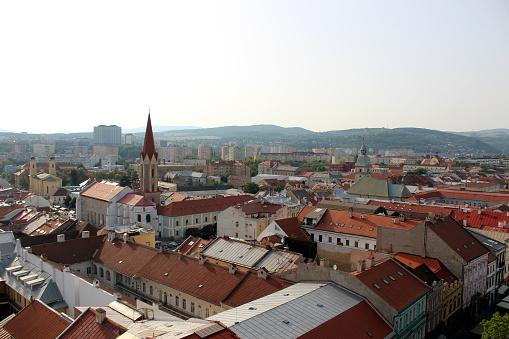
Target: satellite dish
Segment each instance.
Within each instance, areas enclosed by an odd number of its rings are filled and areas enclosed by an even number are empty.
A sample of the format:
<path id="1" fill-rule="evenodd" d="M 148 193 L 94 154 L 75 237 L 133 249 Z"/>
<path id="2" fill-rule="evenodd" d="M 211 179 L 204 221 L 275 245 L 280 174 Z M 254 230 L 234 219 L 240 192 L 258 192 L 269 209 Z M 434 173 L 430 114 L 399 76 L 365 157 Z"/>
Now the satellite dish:
<path id="1" fill-rule="evenodd" d="M 337 265 L 333 265 L 333 270 L 337 270 Z"/>

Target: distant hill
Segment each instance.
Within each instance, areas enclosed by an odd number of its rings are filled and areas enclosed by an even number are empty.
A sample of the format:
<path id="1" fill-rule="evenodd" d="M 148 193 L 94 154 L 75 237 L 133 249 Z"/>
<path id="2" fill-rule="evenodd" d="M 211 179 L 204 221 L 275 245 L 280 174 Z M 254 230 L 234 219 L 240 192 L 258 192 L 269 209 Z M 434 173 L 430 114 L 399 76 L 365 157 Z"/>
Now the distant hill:
<path id="1" fill-rule="evenodd" d="M 189 130 L 202 129 L 202 127 L 192 126 L 153 126 L 153 132 L 171 131 L 182 130 Z M 123 129 L 122 132 L 123 134 L 132 133 L 144 133 L 146 129 L 146 126 L 141 126 L 143 127 L 139 127 L 128 129 Z"/>
<path id="2" fill-rule="evenodd" d="M 233 136 L 235 137 L 245 135 L 255 136 L 256 135 L 296 135 L 304 133 L 306 134 L 315 132 L 298 127 L 293 127 L 287 128 L 274 125 L 252 125 L 250 126 L 229 126 L 210 128 L 193 129 L 173 131 L 169 130 L 158 134 L 166 136 L 211 136 L 224 137 Z"/>

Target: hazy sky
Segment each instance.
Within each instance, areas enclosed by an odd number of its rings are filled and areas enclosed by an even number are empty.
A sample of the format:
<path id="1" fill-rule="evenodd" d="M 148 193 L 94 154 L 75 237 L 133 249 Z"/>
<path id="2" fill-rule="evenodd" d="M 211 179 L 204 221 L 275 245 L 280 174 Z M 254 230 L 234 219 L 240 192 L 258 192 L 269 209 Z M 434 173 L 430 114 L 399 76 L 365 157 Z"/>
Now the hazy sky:
<path id="1" fill-rule="evenodd" d="M 230 125 L 273 124 L 289 127 L 298 126 L 317 131 L 369 127 L 420 127 L 444 130 L 467 131 L 509 126 L 509 1 L 442 1 L 277 1 L 104 1 L 38 1 L 0 1 L 0 129 L 41 133 L 64 131 L 92 131 L 95 124 L 115 124 L 125 128 L 144 126 L 150 104 L 153 125 L 212 127 Z"/>

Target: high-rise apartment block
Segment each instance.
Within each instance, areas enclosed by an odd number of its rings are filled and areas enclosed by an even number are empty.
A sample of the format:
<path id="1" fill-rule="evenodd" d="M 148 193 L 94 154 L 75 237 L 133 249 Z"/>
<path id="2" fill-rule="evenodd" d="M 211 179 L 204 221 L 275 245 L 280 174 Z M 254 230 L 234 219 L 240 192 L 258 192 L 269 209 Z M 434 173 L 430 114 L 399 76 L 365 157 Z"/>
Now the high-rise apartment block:
<path id="1" fill-rule="evenodd" d="M 99 145 L 120 145 L 122 140 L 122 132 L 121 127 L 114 125 L 107 126 L 105 125 L 94 126 L 94 144 Z"/>
<path id="2" fill-rule="evenodd" d="M 200 146 L 199 148 L 198 146 L 198 159 L 210 159 L 211 155 L 211 148 L 209 147 L 204 146 Z"/>

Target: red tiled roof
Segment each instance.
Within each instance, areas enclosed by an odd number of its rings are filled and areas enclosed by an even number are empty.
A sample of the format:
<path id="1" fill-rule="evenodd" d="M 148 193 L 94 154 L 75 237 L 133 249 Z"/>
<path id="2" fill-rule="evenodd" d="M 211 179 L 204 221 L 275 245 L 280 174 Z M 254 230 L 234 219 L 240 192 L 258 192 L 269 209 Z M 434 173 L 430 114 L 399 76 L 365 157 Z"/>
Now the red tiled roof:
<path id="1" fill-rule="evenodd" d="M 443 222 L 440 218 L 436 218 L 436 223 L 429 221 L 425 221 L 428 228 L 440 237 L 444 242 L 448 244 L 453 251 L 467 262 L 488 253 L 488 249 L 473 236 L 456 221 L 452 217 L 446 216 Z"/>
<path id="2" fill-rule="evenodd" d="M 155 249 L 150 248 L 134 243 L 125 243 L 119 239 L 115 239 L 112 241 L 105 241 L 99 248 L 99 250 L 93 258 L 93 260 L 114 270 L 125 274 L 131 277 L 138 273 L 141 268 L 159 252 Z"/>
<path id="3" fill-rule="evenodd" d="M 81 192 L 81 195 L 87 197 L 96 199 L 104 201 L 109 201 L 123 190 L 128 188 L 119 186 L 109 183 L 95 182 L 89 186 Z"/>
<path id="4" fill-rule="evenodd" d="M 483 226 L 498 226 L 499 222 L 503 224 L 509 224 L 509 216 L 505 213 L 489 211 L 478 210 L 474 211 L 466 212 L 459 210 L 453 210 L 451 216 L 460 222 L 464 226 L 477 228 L 481 228 Z M 465 226 L 464 221 L 467 221 Z"/>
<path id="5" fill-rule="evenodd" d="M 144 196 L 141 195 L 136 193 L 128 193 L 128 194 L 119 200 L 118 203 L 127 205 L 132 206 L 156 206 L 156 204 L 151 201 Z"/>
<path id="6" fill-rule="evenodd" d="M 157 161 L 158 157 L 158 153 L 156 151 L 153 134 L 151 122 L 150 113 L 149 113 L 146 130 L 144 140 L 143 148 L 140 157 L 144 160 L 147 155 L 150 160 L 155 154 L 155 158 Z"/>
<path id="7" fill-rule="evenodd" d="M 389 325 L 369 303 L 364 300 L 350 308 L 299 337 L 299 339 L 332 338 L 381 338 L 379 339 L 387 338 L 393 332 L 393 328 Z"/>
<path id="8" fill-rule="evenodd" d="M 128 330 L 124 327 L 114 322 L 106 317 L 100 325 L 96 320 L 96 311 L 90 307 L 89 309 L 82 313 L 62 335 L 60 338 L 65 339 L 79 339 L 83 338 L 106 339 L 116 338 Z"/>
<path id="9" fill-rule="evenodd" d="M 437 259 L 425 257 L 425 258 L 415 255 L 403 253 L 399 253 L 395 255 L 395 259 L 407 266 L 412 266 L 410 267 L 415 268 L 424 263 L 436 274 L 438 278 L 442 279 L 450 283 L 452 283 L 458 279 Z"/>
<path id="10" fill-rule="evenodd" d="M 509 194 L 502 193 L 488 192 L 483 192 L 465 191 L 455 190 L 439 189 L 437 190 L 417 193 L 412 197 L 408 200 L 415 200 L 419 201 L 419 199 L 424 198 L 442 197 L 452 199 L 460 199 L 477 200 L 499 202 L 509 202 Z"/>
<path id="11" fill-rule="evenodd" d="M 292 218 L 287 218 L 276 220 L 275 221 L 278 225 L 290 238 L 304 240 L 310 240 L 310 238 L 306 231 L 305 231 L 299 227 L 300 223 L 297 217 L 290 217 Z"/>
<path id="12" fill-rule="evenodd" d="M 228 268 L 222 267 L 218 265 L 207 263 L 200 265 L 197 259 L 175 253 L 162 252 L 153 257 L 149 260 L 144 259 L 145 265 L 136 273 L 145 278 L 212 303 L 216 305 L 220 304 L 245 276 L 245 273 L 238 272 L 234 274 L 229 273 Z"/>
<path id="13" fill-rule="evenodd" d="M 44 255 L 47 259 L 60 264 L 67 264 L 69 265 L 91 260 L 94 253 L 105 239 L 106 235 L 98 236 L 87 238 L 81 238 L 66 240 L 63 242 L 56 242 L 38 245 L 31 247 L 32 253 L 39 256 Z"/>
<path id="14" fill-rule="evenodd" d="M 221 211 L 233 206 L 246 203 L 254 198 L 249 195 L 241 195 L 239 196 L 235 196 L 205 199 L 180 201 L 174 202 L 167 206 L 158 206 L 158 214 L 168 216 L 177 216 L 194 214 Z"/>
<path id="15" fill-rule="evenodd" d="M 416 277 L 395 261 L 391 259 L 389 259 L 372 267 L 360 273 L 354 273 L 359 280 L 379 296 L 392 307 L 398 311 L 401 310 L 416 300 L 428 291 L 428 287 Z M 388 282 L 387 285 L 382 279 Z M 391 279 L 392 276 L 395 280 Z M 402 274 L 401 276 L 398 272 Z"/>
<path id="16" fill-rule="evenodd" d="M 489 253 L 488 256 L 488 262 L 491 262 L 496 260 L 497 259 L 496 256 L 492 255 L 494 254 Z"/>
<path id="17" fill-rule="evenodd" d="M 327 209 L 327 210 L 314 229 L 341 233 L 352 234 L 375 238 L 377 237 L 377 226 L 381 226 L 409 230 L 421 223 L 423 221 L 406 219 L 404 221 L 400 221 L 398 217 L 391 217 L 369 214 L 357 213 L 353 213 L 353 218 L 349 217 L 350 212 Z"/>
<path id="18" fill-rule="evenodd" d="M 38 339 L 53 339 L 59 336 L 70 324 L 69 322 L 55 311 L 43 303 L 38 300 L 34 300 L 14 317 L 4 325 L 4 329 L 8 332 L 15 338 L 34 338 L 35 333 Z"/>
<path id="19" fill-rule="evenodd" d="M 408 204 L 397 202 L 399 203 L 382 201 L 370 200 L 366 205 L 379 206 L 383 207 L 387 210 L 392 211 L 405 212 L 432 213 L 436 213 L 440 212 L 446 215 L 450 215 L 454 209 L 436 206 L 418 204 L 420 205 L 412 204 Z"/>
<path id="20" fill-rule="evenodd" d="M 260 213 L 265 213 L 276 214 L 282 207 L 283 209 L 283 205 L 270 203 L 266 202 L 261 203 L 259 202 L 250 202 L 252 203 L 248 203 L 234 207 L 242 211 L 247 215 L 255 214 Z"/>
<path id="21" fill-rule="evenodd" d="M 4 206 L 0 207 L 0 219 L 11 213 L 16 210 L 20 210 L 20 212 L 24 209 L 24 205 L 18 204 L 14 204 L 10 206 Z"/>
<path id="22" fill-rule="evenodd" d="M 483 230 L 492 231 L 493 231 L 505 233 L 509 233 L 509 229 L 499 227 L 491 226 L 484 226 L 480 228 Z"/>
<path id="23" fill-rule="evenodd" d="M 249 272 L 228 296 L 222 303 L 231 307 L 236 307 L 273 293 L 293 285 L 293 283 L 288 282 L 269 276 L 265 280 L 258 278 L 257 273 Z"/>

